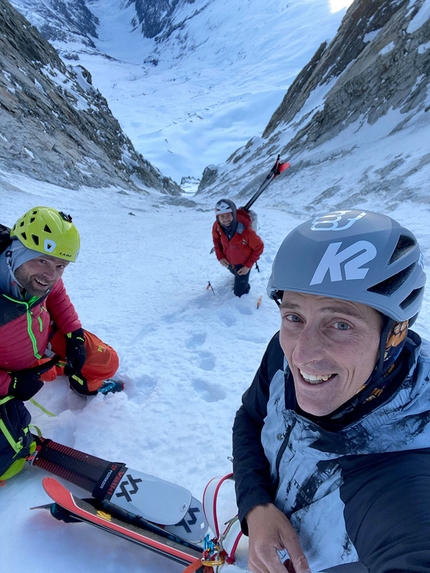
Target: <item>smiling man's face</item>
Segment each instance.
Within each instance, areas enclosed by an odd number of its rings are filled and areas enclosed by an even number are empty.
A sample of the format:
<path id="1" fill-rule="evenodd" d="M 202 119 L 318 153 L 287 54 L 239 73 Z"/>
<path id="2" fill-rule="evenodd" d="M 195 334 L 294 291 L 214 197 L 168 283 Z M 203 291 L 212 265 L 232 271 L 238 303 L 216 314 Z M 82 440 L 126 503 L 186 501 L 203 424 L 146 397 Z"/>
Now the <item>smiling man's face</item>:
<path id="1" fill-rule="evenodd" d="M 48 290 L 52 288 L 55 283 L 62 275 L 69 262 L 59 258 L 46 255 L 41 256 L 30 260 L 18 267 L 14 273 L 16 278 L 22 287 L 32 296 L 36 296 L 40 297 L 45 295 Z"/>
<path id="2" fill-rule="evenodd" d="M 281 307 L 281 322 L 280 342 L 292 373 L 299 406 L 306 412 L 318 416 L 324 416 L 334 411 L 358 392 L 369 378 L 376 364 L 378 358 L 380 337 L 382 326 L 382 317 L 376 310 L 363 304 L 313 295 L 285 291 L 283 295 Z"/>
<path id="3" fill-rule="evenodd" d="M 218 218 L 219 222 L 222 226 L 228 227 L 233 221 L 233 215 L 230 211 L 230 213 L 226 213 L 218 214 Z"/>

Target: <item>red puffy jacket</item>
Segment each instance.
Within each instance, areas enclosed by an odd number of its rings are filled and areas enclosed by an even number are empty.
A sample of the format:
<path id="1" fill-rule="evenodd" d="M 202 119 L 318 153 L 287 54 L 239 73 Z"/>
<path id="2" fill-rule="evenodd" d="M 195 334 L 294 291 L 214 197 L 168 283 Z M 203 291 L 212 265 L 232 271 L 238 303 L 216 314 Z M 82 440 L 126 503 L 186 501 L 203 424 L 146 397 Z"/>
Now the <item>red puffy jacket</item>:
<path id="1" fill-rule="evenodd" d="M 46 298 L 30 303 L 14 299 L 3 294 L 0 295 L 0 397 L 7 395 L 11 378 L 7 371 L 17 371 L 31 367 L 43 355 L 48 343 L 51 321 L 55 322 L 59 331 L 65 334 L 81 327 L 81 323 L 65 289 L 62 279 L 59 278 Z"/>
<path id="2" fill-rule="evenodd" d="M 264 249 L 264 244 L 262 240 L 251 227 L 251 219 L 247 212 L 238 208 L 236 215 L 238 225 L 235 233 L 230 241 L 222 229 L 218 221 L 213 224 L 212 233 L 216 256 L 219 261 L 224 258 L 232 265 L 242 265 L 252 269 L 253 264 L 258 260 Z"/>

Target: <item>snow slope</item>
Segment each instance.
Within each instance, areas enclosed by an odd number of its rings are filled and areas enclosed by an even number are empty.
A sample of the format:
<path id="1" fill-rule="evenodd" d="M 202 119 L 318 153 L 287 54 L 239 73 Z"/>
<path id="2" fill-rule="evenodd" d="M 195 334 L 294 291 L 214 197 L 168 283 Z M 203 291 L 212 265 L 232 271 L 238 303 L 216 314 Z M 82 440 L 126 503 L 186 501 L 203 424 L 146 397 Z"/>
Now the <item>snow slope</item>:
<path id="1" fill-rule="evenodd" d="M 88 189 L 72 192 L 50 185 L 0 173 L 2 222 L 11 226 L 23 212 L 36 205 L 49 205 L 71 213 L 82 235 L 82 250 L 77 263 L 66 270 L 65 283 L 86 328 L 93 331 L 118 350 L 121 360 L 119 373 L 127 385 L 122 394 L 82 398 L 71 392 L 64 378 L 46 385 L 36 396 L 36 400 L 56 416 L 51 418 L 32 405 L 33 421 L 47 437 L 106 459 L 127 462 L 130 466 L 188 487 L 199 498 L 208 480 L 230 470 L 232 422 L 242 394 L 251 382 L 267 343 L 279 327 L 278 308 L 264 295 L 272 260 L 282 240 L 292 227 L 308 217 L 307 209 L 298 207 L 293 214 L 279 208 L 258 206 L 260 233 L 265 243 L 259 273 L 252 271 L 250 294 L 237 300 L 231 293 L 232 279 L 210 253 L 213 211 L 203 204 L 191 208 L 163 204 L 164 197 L 150 197 L 108 189 L 103 192 Z M 0 537 L 3 541 L 0 556 L 0 570 L 10 573 L 82 572 L 179 573 L 182 568 L 136 546 L 83 525 L 67 525 L 54 521 L 47 512 L 28 510 L 49 500 L 40 485 L 45 473 L 37 468 L 28 467 L 0 489 L 1 508 Z M 411 203 L 403 202 L 389 213 L 416 232 L 426 252 L 430 243 L 427 208 L 418 209 Z M 429 338 L 428 295 L 415 329 Z M 373 202 L 372 209 L 385 211 L 383 199 Z M 255 305 L 261 294 L 264 300 L 258 310 Z M 216 294 L 205 288 L 210 280 Z"/>
<path id="2" fill-rule="evenodd" d="M 256 0 L 244 2 L 198 0 L 184 6 L 175 13 L 175 24 L 185 21 L 171 36 L 158 44 L 143 37 L 138 27 L 132 30 L 133 6 L 114 0 L 94 0 L 87 6 L 100 20 L 99 39 L 93 39 L 100 53 L 80 45 L 53 43 L 60 53 L 77 53 L 81 64 L 91 72 L 94 84 L 106 98 L 113 113 L 139 152 L 165 174 L 180 182 L 182 176 L 200 177 L 206 165 L 221 163 L 253 136 L 261 134 L 296 76 L 308 62 L 322 42 L 333 38 L 350 1 L 308 0 L 289 2 L 282 0 Z"/>
<path id="3" fill-rule="evenodd" d="M 408 141 L 409 157 L 395 169 L 401 190 L 381 187 L 385 176 L 381 169 L 404 147 L 404 136 L 391 132 L 391 116 L 372 127 L 365 126 L 358 136 L 352 129 L 342 141 L 329 142 L 321 152 L 327 156 L 326 165 L 311 173 L 296 174 L 291 190 L 288 170 L 255 204 L 265 249 L 259 264 L 261 272 L 251 271 L 251 294 L 238 299 L 231 294 L 232 278 L 210 253 L 213 212 L 209 199 L 194 197 L 195 203 L 177 200 L 177 206 L 161 195 L 146 196 L 109 189 L 72 191 L 0 171 L 0 221 L 11 226 L 22 213 L 37 205 L 48 205 L 71 213 L 81 233 L 82 249 L 77 263 L 66 268 L 65 284 L 85 327 L 118 349 L 121 361 L 119 373 L 127 385 L 123 394 L 82 398 L 71 392 L 64 378 L 48 384 L 36 396 L 37 401 L 56 416 L 50 417 L 31 404 L 33 421 L 47 437 L 106 459 L 124 461 L 130 466 L 188 487 L 199 498 L 210 478 L 231 470 L 231 426 L 243 392 L 249 386 L 268 342 L 279 326 L 278 308 L 264 295 L 271 264 L 280 242 L 292 228 L 315 213 L 314 198 L 320 195 L 318 211 L 331 209 L 341 203 L 345 209 L 353 196 L 354 206 L 385 212 L 414 230 L 423 248 L 425 265 L 429 269 L 429 197 L 405 197 L 401 191 L 402 180 L 423 189 L 429 180 L 424 170 L 414 169 L 427 140 L 424 136 L 426 123 L 411 122 Z M 11 573 L 88 573 L 179 573 L 183 568 L 130 543 L 84 525 L 67 525 L 54 521 L 46 511 L 32 511 L 28 508 L 49 502 L 40 484 L 45 472 L 29 466 L 0 489 L 0 571 Z M 171 157 L 160 142 L 166 135 L 174 137 L 170 164 L 179 174 L 198 173 L 182 166 L 224 161 L 227 154 L 238 146 L 230 123 L 228 102 L 215 80 L 212 95 L 220 95 L 219 106 L 210 103 L 203 121 L 182 121 L 195 96 L 200 109 L 209 92 L 172 91 L 171 81 L 175 72 L 164 65 L 165 74 L 152 81 L 156 88 L 143 108 L 152 105 L 150 114 L 181 119 L 169 129 L 158 123 L 160 132 L 144 135 L 158 157 Z M 143 129 L 144 120 L 132 105 L 139 92 L 140 66 L 110 62 L 110 69 L 98 59 L 91 72 L 104 95 L 109 84 L 117 98 L 115 113 L 125 123 L 129 137 Z M 414 329 L 429 339 L 430 305 L 428 294 Z M 324 6 L 321 0 L 303 1 L 297 28 L 310 18 L 304 6 Z M 354 196 L 354 183 L 365 177 L 369 182 L 369 195 Z M 259 131 L 248 116 L 240 144 Z M 326 188 L 348 178 L 353 182 L 330 195 Z M 334 172 L 330 165 L 330 155 L 343 155 Z M 191 150 L 183 142 L 185 129 L 195 143 Z M 251 93 L 259 82 L 252 80 L 244 92 Z M 124 84 L 136 73 L 136 92 L 132 83 Z M 206 142 L 211 124 L 214 140 Z M 353 155 L 341 152 L 356 145 Z M 264 298 L 259 310 L 255 306 L 260 295 Z M 205 287 L 210 280 L 216 294 Z M 265 109 L 268 119 L 273 107 Z M 385 147 L 376 143 L 387 140 Z"/>

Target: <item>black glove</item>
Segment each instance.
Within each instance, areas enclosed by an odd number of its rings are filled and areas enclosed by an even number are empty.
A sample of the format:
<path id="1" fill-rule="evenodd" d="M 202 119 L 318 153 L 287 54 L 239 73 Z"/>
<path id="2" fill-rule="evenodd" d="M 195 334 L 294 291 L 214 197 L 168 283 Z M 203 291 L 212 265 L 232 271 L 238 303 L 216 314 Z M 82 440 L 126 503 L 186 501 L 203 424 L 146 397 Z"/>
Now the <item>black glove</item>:
<path id="1" fill-rule="evenodd" d="M 11 395 L 20 400 L 25 401 L 31 398 L 42 388 L 44 383 L 39 378 L 40 374 L 32 369 L 15 372 L 17 373 L 10 373 L 11 380 L 7 394 Z"/>
<path id="2" fill-rule="evenodd" d="M 64 371 L 67 376 L 75 375 L 81 378 L 81 371 L 86 359 L 85 339 L 84 334 L 84 330 L 81 328 L 65 335 L 66 341 L 66 363 Z"/>

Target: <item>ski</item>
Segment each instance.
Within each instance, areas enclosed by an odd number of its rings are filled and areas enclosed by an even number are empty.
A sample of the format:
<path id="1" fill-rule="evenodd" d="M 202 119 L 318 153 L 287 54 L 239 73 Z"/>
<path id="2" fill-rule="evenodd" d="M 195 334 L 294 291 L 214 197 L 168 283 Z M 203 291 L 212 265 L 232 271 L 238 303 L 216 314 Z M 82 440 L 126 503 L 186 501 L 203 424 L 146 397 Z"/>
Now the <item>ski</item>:
<path id="1" fill-rule="evenodd" d="M 91 496 L 104 504 L 114 508 L 117 513 L 123 512 L 128 516 L 139 516 L 146 521 L 162 525 L 169 533 L 189 542 L 201 542 L 207 534 L 208 527 L 201 502 L 193 497 L 189 490 L 173 483 L 131 468 L 120 462 L 110 462 L 45 438 L 35 437 L 38 444 L 36 452 L 28 458 L 29 463 L 76 485 L 89 492 Z"/>
<path id="2" fill-rule="evenodd" d="M 280 155 L 278 155 L 277 159 L 274 165 L 270 171 L 261 185 L 248 201 L 245 206 L 241 207 L 244 211 L 249 211 L 251 207 L 258 198 L 267 188 L 274 179 L 284 171 L 290 167 L 290 163 L 280 163 Z"/>
<path id="3" fill-rule="evenodd" d="M 96 499 L 83 500 L 73 494 L 57 480 L 51 477 L 47 477 L 42 480 L 44 490 L 54 503 L 37 507 L 31 509 L 50 509 L 51 515 L 57 519 L 67 522 L 84 522 L 107 532 L 128 540 L 166 557 L 183 565 L 195 564 L 196 568 L 192 570 L 203 573 L 205 567 L 201 563 L 203 548 L 198 545 L 189 543 L 174 536 L 162 528 L 135 516 L 134 523 L 125 520 L 123 516 L 119 516 L 107 509 Z"/>

